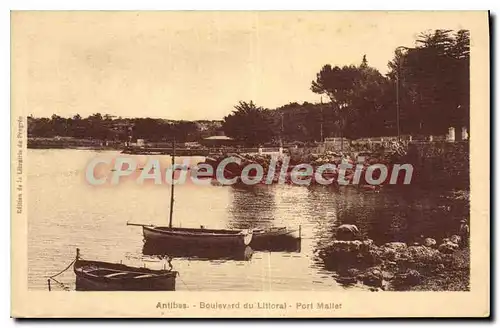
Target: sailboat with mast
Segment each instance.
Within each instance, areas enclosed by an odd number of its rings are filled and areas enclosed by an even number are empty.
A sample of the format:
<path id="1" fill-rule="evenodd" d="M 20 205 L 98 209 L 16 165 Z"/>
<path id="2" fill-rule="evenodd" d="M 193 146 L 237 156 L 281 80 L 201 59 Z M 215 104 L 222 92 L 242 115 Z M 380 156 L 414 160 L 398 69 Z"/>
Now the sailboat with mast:
<path id="1" fill-rule="evenodd" d="M 170 211 L 169 222 L 169 226 L 159 226 L 143 224 L 127 223 L 127 225 L 131 225 L 142 226 L 144 239 L 145 243 L 151 243 L 169 245 L 176 248 L 180 247 L 218 249 L 233 249 L 236 247 L 245 247 L 250 244 L 252 237 L 252 231 L 246 230 L 212 229 L 207 229 L 202 226 L 199 228 L 187 228 L 173 227 L 174 192 L 175 152 L 175 140 L 172 147 L 172 161 Z"/>

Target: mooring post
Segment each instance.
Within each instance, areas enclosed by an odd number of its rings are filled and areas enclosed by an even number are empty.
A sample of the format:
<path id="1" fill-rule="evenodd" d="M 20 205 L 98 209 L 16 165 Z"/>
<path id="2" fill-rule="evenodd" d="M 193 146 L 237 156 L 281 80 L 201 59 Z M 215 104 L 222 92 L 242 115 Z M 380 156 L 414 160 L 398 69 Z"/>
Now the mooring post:
<path id="1" fill-rule="evenodd" d="M 51 278 L 47 279 L 48 285 L 48 290 L 51 291 L 51 284 L 50 279 Z"/>

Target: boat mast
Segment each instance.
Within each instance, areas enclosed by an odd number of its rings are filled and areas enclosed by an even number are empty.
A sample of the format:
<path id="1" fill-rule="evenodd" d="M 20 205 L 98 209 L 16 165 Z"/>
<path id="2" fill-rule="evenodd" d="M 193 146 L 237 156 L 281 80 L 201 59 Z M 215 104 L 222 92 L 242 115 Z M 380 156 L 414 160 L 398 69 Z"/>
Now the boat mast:
<path id="1" fill-rule="evenodd" d="M 172 143 L 172 149 L 173 149 L 171 157 L 172 158 L 172 162 L 171 183 L 171 190 L 170 209 L 169 228 L 172 228 L 173 209 L 174 199 L 174 183 L 175 155 L 175 136 L 174 139 Z"/>

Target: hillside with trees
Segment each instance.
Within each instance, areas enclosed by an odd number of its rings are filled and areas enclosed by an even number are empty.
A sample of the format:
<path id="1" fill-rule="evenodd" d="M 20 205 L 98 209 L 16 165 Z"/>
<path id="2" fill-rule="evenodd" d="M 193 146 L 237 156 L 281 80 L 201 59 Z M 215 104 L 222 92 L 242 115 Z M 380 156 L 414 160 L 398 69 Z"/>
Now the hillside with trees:
<path id="1" fill-rule="evenodd" d="M 240 102 L 233 113 L 225 117 L 223 128 L 228 135 L 243 139 L 242 132 L 248 129 L 248 136 L 252 135 L 256 119 L 240 108 L 250 104 L 260 110 L 261 124 L 267 128 L 274 127 L 274 133 L 267 132 L 261 135 L 264 139 L 259 142 L 280 139 L 291 141 L 320 141 L 327 137 L 338 137 L 343 136 L 351 138 L 397 135 L 397 104 L 399 103 L 400 134 L 427 135 L 444 135 L 448 127 L 469 127 L 469 32 L 464 30 L 456 32 L 448 30 L 437 30 L 431 33 L 422 33 L 416 41 L 416 48 L 399 47 L 395 50 L 394 57 L 388 64 L 389 71 L 386 77 L 370 65 L 365 55 L 358 66 L 338 66 L 324 65 L 317 74 L 316 79 L 311 82 L 311 91 L 326 96 L 328 102 L 318 104 L 304 103 L 291 103 L 278 108 L 273 111 L 261 108 L 252 103 Z M 235 117 L 238 117 L 238 134 L 234 133 Z M 254 140 L 251 136 L 248 141 Z"/>
<path id="2" fill-rule="evenodd" d="M 64 118 L 54 115 L 50 118 L 28 118 L 28 134 L 33 137 L 48 137 L 61 136 L 79 138 L 122 141 L 141 139 L 152 141 L 170 140 L 175 137 L 178 141 L 195 141 L 208 136 L 218 134 L 223 130 L 226 135 L 248 145 L 296 141 L 308 142 L 321 141 L 328 137 L 342 137 L 353 138 L 398 135 L 398 116 L 400 133 L 416 135 L 443 135 L 450 126 L 456 127 L 469 126 L 469 60 L 469 31 L 437 30 L 420 34 L 413 48 L 398 47 L 388 65 L 389 71 L 385 76 L 369 65 L 369 58 L 362 56 L 358 65 L 333 66 L 329 64 L 322 65 L 311 84 L 311 91 L 323 96 L 321 103 L 295 102 L 271 109 L 262 107 L 252 101 L 240 101 L 222 121 L 174 121 L 146 118 L 123 119 L 97 113 L 84 119 L 78 114 L 71 118 Z"/>

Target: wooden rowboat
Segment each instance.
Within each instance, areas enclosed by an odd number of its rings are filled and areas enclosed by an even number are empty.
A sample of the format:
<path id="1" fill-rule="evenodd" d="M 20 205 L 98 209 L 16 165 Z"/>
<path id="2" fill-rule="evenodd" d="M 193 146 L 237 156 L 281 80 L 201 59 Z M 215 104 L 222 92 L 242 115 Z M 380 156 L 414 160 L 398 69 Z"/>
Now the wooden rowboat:
<path id="1" fill-rule="evenodd" d="M 283 237 L 299 239 L 300 237 L 300 228 L 296 230 L 292 230 L 285 227 L 274 227 L 267 229 L 253 229 L 252 232 L 253 232 L 252 243 L 256 243 L 266 241 L 271 241 L 280 238 L 285 238 Z"/>
<path id="2" fill-rule="evenodd" d="M 253 229 L 253 236 L 250 245 L 254 250 L 263 251 L 300 251 L 301 232 L 301 228 L 294 230 L 283 227 L 275 227 L 267 229 Z"/>
<path id="3" fill-rule="evenodd" d="M 177 228 L 172 225 L 173 221 L 174 189 L 175 183 L 171 183 L 170 211 L 169 226 L 157 226 L 142 224 L 126 223 L 129 225 L 142 226 L 145 244 L 151 242 L 155 244 L 164 243 L 176 248 L 181 247 L 190 248 L 190 250 L 203 249 L 213 249 L 218 248 L 223 250 L 241 247 L 244 247 L 250 244 L 252 237 L 252 232 L 244 230 L 211 229 L 199 228 Z M 172 167 L 175 167 L 175 139 L 172 146 Z M 172 182 L 174 179 L 174 170 L 172 170 Z"/>
<path id="4" fill-rule="evenodd" d="M 172 267 L 168 270 L 154 270 L 146 268 L 141 268 L 106 262 L 83 260 L 79 258 L 79 250 L 77 250 L 77 257 L 74 264 L 74 272 L 76 276 L 76 291 L 171 291 L 175 290 L 175 281 L 178 271 L 172 271 Z"/>
<path id="5" fill-rule="evenodd" d="M 177 228 L 163 227 L 143 225 L 143 233 L 145 241 L 148 242 L 164 243 L 174 245 L 201 248 L 213 248 L 222 247 L 226 248 L 237 247 L 243 247 L 249 245 L 253 236 L 251 231 L 243 230 L 208 229 L 200 228 Z"/>

